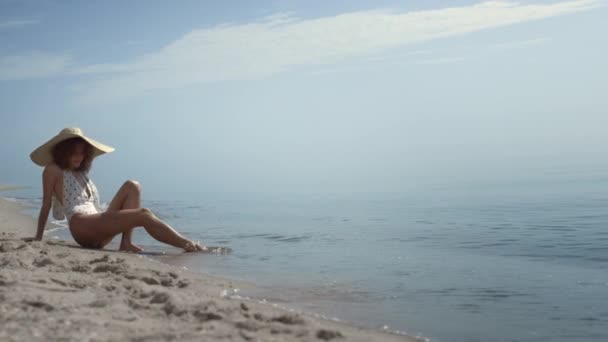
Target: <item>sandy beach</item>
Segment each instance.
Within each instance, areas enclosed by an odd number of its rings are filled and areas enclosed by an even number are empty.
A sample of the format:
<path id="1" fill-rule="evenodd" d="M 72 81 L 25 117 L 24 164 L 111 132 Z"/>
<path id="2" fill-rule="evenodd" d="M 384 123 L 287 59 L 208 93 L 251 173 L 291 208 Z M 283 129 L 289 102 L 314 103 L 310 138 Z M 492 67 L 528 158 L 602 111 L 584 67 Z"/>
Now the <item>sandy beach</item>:
<path id="1" fill-rule="evenodd" d="M 39 242 L 24 242 L 20 238 L 33 236 L 36 220 L 19 212 L 25 208 L 20 204 L 0 197 L 0 341 L 60 340 L 65 341 L 104 341 L 114 340 L 148 341 L 164 340 L 294 341 L 419 341 L 415 338 L 361 328 L 277 307 L 267 303 L 226 296 L 241 285 L 233 281 L 191 272 L 157 262 L 141 256 L 108 250 L 85 250 L 71 242 L 46 238 Z"/>

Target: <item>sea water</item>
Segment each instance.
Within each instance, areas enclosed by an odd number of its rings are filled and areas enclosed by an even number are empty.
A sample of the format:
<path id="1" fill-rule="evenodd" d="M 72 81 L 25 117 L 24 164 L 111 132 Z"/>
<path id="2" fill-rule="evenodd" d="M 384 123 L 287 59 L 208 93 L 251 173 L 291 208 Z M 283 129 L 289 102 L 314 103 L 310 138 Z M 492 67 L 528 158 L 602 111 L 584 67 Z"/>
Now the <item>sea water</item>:
<path id="1" fill-rule="evenodd" d="M 228 246 L 233 252 L 223 255 L 185 254 L 157 258 L 199 272 L 245 280 L 256 284 L 255 288 L 242 290 L 240 295 L 354 323 L 363 326 L 422 335 L 436 341 L 607 341 L 608 335 L 608 179 L 586 179 L 490 184 L 458 184 L 398 193 L 312 194 L 209 194 L 205 192 L 149 194 L 143 203 L 185 235 L 210 246 Z M 134 240 L 148 249 L 175 254 L 176 250 L 163 246 L 150 238 L 141 229 L 135 232 Z M 40 199 L 32 194 L 28 199 L 36 205 Z M 15 190 L 13 196 L 27 198 Z M 60 237 L 70 238 L 65 230 Z"/>

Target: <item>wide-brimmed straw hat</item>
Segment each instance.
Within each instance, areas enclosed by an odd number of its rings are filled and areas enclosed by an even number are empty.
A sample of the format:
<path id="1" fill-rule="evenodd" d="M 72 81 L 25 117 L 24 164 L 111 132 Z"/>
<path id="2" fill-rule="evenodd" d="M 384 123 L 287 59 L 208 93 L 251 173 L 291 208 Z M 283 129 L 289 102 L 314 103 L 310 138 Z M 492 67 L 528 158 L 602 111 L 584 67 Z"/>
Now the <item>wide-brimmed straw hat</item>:
<path id="1" fill-rule="evenodd" d="M 30 155 L 31 160 L 39 166 L 45 166 L 53 162 L 53 149 L 57 143 L 72 138 L 82 138 L 93 147 L 93 156 L 96 157 L 100 155 L 114 151 L 115 149 L 85 136 L 80 128 L 64 128 L 58 134 L 42 145 L 33 151 Z"/>

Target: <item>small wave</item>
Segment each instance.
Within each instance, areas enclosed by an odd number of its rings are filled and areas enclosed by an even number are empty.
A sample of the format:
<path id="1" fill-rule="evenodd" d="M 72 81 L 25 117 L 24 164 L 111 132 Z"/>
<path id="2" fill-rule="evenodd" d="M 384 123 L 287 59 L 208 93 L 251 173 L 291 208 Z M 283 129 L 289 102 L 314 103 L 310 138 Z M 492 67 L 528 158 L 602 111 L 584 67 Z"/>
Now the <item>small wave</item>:
<path id="1" fill-rule="evenodd" d="M 419 220 L 415 221 L 415 223 L 429 225 L 433 224 L 433 222 L 432 221 L 422 220 Z"/>
<path id="2" fill-rule="evenodd" d="M 68 228 L 68 224 L 67 220 L 63 219 L 64 220 L 54 220 L 50 221 L 51 224 L 57 226 L 61 227 L 62 228 Z"/>
<path id="3" fill-rule="evenodd" d="M 275 241 L 292 243 L 304 241 L 313 238 L 309 235 L 295 236 L 289 236 L 274 234 L 238 234 L 233 237 L 237 239 L 258 238 Z"/>
<path id="4" fill-rule="evenodd" d="M 532 296 L 531 294 L 507 290 L 508 289 L 492 288 L 457 288 L 449 287 L 451 288 L 437 289 L 421 289 L 416 292 L 426 295 L 442 296 L 461 297 L 470 297 L 478 299 L 476 300 L 489 301 L 495 301 L 502 300 L 514 297 L 521 297 Z"/>
<path id="5" fill-rule="evenodd" d="M 558 258 L 569 259 L 580 259 L 585 257 L 583 255 L 573 254 L 557 254 L 554 256 Z"/>
<path id="6" fill-rule="evenodd" d="M 583 317 L 579 319 L 582 321 L 586 321 L 590 322 L 595 321 L 599 321 L 601 320 L 595 317 L 591 317 L 589 316 L 587 317 Z"/>
<path id="7" fill-rule="evenodd" d="M 559 225 L 550 225 L 534 224 L 529 225 L 523 228 L 534 230 L 539 229 L 545 231 L 564 231 L 568 232 L 573 231 L 577 231 L 580 229 L 571 226 Z"/>
<path id="8" fill-rule="evenodd" d="M 502 247 L 512 245 L 512 243 L 494 242 L 496 243 L 485 243 L 480 245 L 479 248 L 487 248 L 498 247 Z"/>
<path id="9" fill-rule="evenodd" d="M 291 236 L 275 235 L 271 235 L 266 237 L 266 239 L 268 239 L 281 242 L 291 242 L 289 243 L 295 242 L 299 242 L 312 238 L 309 236 Z"/>
<path id="10" fill-rule="evenodd" d="M 68 227 L 57 226 L 59 227 L 47 228 L 44 232 L 51 233 L 58 231 L 64 230 Z"/>
<path id="11" fill-rule="evenodd" d="M 237 234 L 233 236 L 235 239 L 239 239 L 256 238 L 264 238 L 272 235 L 270 234 L 258 233 L 260 234 Z"/>
<path id="12" fill-rule="evenodd" d="M 530 294 L 516 292 L 507 290 L 499 289 L 491 289 L 485 288 L 487 289 L 477 289 L 472 291 L 471 295 L 481 300 L 488 301 L 497 301 L 506 299 L 514 297 L 530 296 Z"/>
<path id="13" fill-rule="evenodd" d="M 456 309 L 461 310 L 466 312 L 475 314 L 480 313 L 482 308 L 481 307 L 480 305 L 471 303 L 460 303 L 460 304 L 455 305 Z"/>
<path id="14" fill-rule="evenodd" d="M 280 240 L 278 241 L 285 242 L 298 242 L 309 239 L 311 238 L 308 236 L 301 236 L 299 237 L 288 237 Z"/>
<path id="15" fill-rule="evenodd" d="M 3 199 L 9 202 L 17 203 L 19 202 L 17 198 L 11 197 L 0 197 Z"/>
<path id="16" fill-rule="evenodd" d="M 592 257 L 590 258 L 585 259 L 591 261 L 596 262 L 608 262 L 608 257 Z"/>

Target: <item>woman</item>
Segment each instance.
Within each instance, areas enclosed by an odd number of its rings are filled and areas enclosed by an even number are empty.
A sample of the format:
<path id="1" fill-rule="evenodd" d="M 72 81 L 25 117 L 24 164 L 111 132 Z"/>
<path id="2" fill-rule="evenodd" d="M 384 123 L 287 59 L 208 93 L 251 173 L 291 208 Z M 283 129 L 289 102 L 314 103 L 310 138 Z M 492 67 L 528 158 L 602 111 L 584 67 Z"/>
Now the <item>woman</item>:
<path id="1" fill-rule="evenodd" d="M 130 252 L 142 252 L 142 248 L 131 242 L 132 231 L 136 227 L 143 226 L 150 235 L 157 240 L 190 252 L 207 250 L 207 248 L 187 239 L 153 214 L 150 210 L 140 207 L 140 185 L 135 181 L 128 181 L 123 184 L 105 211 L 100 208 L 98 192 L 92 181 L 87 176 L 94 157 L 111 152 L 115 149 L 85 136 L 79 128 L 65 128 L 57 135 L 30 154 L 33 163 L 44 167 L 43 176 L 43 198 L 39 216 L 35 240 L 41 240 L 49 213 L 52 205 L 54 217 L 60 219 L 66 216 L 71 234 L 76 242 L 85 248 L 104 248 L 117 234 L 123 234 L 119 250 Z"/>

